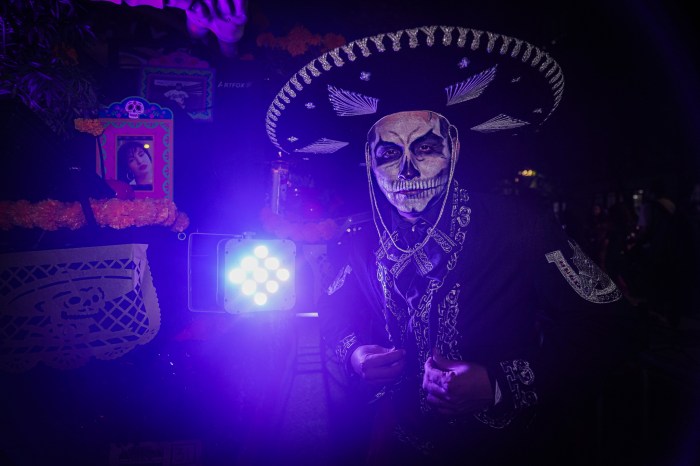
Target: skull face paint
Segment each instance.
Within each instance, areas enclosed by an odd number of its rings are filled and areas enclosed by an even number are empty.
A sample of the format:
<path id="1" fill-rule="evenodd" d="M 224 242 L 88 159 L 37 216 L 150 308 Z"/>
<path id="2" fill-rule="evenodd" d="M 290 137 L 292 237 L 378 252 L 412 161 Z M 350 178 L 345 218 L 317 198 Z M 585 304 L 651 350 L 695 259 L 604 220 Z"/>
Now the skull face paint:
<path id="1" fill-rule="evenodd" d="M 449 181 L 451 150 L 448 134 L 449 123 L 444 117 L 429 111 L 397 112 L 378 121 L 369 132 L 368 137 L 372 171 L 382 192 L 404 218 L 414 219 L 441 198 Z"/>

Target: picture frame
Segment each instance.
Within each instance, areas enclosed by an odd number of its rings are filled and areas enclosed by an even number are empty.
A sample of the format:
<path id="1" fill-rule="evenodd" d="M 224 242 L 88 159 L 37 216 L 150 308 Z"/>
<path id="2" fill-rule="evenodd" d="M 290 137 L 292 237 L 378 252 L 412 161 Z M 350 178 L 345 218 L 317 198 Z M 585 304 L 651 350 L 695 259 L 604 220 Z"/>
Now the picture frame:
<path id="1" fill-rule="evenodd" d="M 212 69 L 206 68 L 184 68 L 147 66 L 142 69 L 141 88 L 141 95 L 146 99 L 172 109 L 179 109 L 186 112 L 192 119 L 203 121 L 213 121 L 213 111 L 214 73 Z"/>
<path id="2" fill-rule="evenodd" d="M 173 114 L 171 110 L 137 96 L 130 96 L 119 102 L 114 102 L 99 112 L 99 118 L 105 130 L 97 140 L 96 169 L 98 174 L 113 185 L 120 185 L 133 194 L 133 198 L 162 198 L 173 200 L 174 187 L 173 170 L 174 155 L 173 150 Z"/>

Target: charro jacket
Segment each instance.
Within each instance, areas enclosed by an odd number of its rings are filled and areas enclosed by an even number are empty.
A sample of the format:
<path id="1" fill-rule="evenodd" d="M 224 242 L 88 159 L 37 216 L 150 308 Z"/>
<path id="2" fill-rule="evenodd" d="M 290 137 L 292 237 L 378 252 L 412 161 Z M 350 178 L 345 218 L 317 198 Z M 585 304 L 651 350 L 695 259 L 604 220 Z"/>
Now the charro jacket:
<path id="1" fill-rule="evenodd" d="M 434 226 L 439 205 L 412 225 L 386 209 L 381 212 L 388 232 L 379 221 L 365 225 L 361 232 L 343 239 L 345 248 L 338 253 L 337 274 L 320 306 L 325 341 L 333 348 L 338 362 L 352 374 L 348 359 L 358 345 L 375 344 L 407 350 L 406 370 L 400 380 L 374 394 L 374 398 L 391 398 L 399 407 L 402 432 L 419 448 L 432 448 L 430 438 L 442 425 L 458 428 L 504 430 L 527 425 L 541 406 L 554 406 L 592 387 L 629 353 L 629 313 L 614 282 L 568 237 L 551 212 L 533 199 L 492 195 L 471 195 L 454 181 L 438 225 Z M 494 389 L 493 402 L 487 409 L 453 419 L 439 419 L 428 405 L 422 387 L 423 365 L 433 351 L 439 351 L 445 358 L 479 363 L 487 368 Z"/>

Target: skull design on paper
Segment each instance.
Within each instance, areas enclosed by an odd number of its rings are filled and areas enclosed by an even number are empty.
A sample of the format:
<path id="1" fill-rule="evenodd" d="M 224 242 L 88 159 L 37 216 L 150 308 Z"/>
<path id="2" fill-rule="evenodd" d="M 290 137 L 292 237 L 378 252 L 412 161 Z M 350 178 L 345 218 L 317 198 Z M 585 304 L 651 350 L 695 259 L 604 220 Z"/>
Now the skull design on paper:
<path id="1" fill-rule="evenodd" d="M 70 369 L 80 367 L 92 358 L 103 359 L 116 358 L 149 341 L 156 335 L 160 326 L 160 314 L 143 245 L 115 245 L 64 250 L 35 251 L 8 255 L 0 271 L 0 369 L 14 372 L 27 370 L 41 362 L 58 369 Z"/>
<path id="2" fill-rule="evenodd" d="M 129 118 L 134 119 L 139 119 L 140 115 L 144 113 L 145 109 L 143 103 L 139 101 L 135 100 L 128 100 L 125 108 L 128 113 Z"/>

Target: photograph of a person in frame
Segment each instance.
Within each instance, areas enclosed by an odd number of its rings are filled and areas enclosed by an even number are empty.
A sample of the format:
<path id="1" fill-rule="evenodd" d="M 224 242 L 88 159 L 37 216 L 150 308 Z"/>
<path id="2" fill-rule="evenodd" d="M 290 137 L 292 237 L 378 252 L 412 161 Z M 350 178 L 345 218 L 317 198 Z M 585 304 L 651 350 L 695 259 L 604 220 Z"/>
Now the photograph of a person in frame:
<path id="1" fill-rule="evenodd" d="M 152 190 L 154 169 L 152 156 L 149 150 L 148 144 L 141 141 L 126 141 L 120 145 L 117 154 L 117 178 L 131 185 L 134 190 Z"/>

